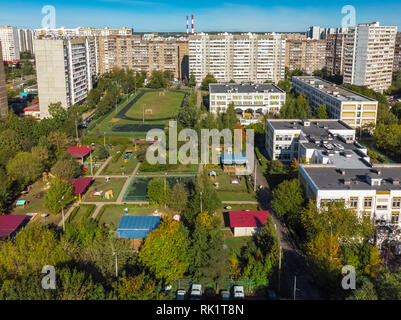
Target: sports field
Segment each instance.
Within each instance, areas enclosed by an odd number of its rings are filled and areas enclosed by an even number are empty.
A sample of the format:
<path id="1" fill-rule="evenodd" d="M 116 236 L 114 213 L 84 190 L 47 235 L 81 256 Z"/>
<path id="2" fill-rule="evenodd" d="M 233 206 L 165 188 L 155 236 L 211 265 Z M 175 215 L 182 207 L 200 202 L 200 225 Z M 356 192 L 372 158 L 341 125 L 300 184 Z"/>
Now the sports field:
<path id="1" fill-rule="evenodd" d="M 101 134 L 106 133 L 107 136 L 121 136 L 139 139 L 146 137 L 146 132 L 154 128 L 158 128 L 162 129 L 167 125 L 170 118 L 174 118 L 177 115 L 185 94 L 183 91 L 153 90 L 144 89 L 131 96 L 128 100 L 123 102 L 118 108 L 118 112 L 112 111 L 89 130 L 89 134 Z"/>
<path id="2" fill-rule="evenodd" d="M 138 101 L 138 102 L 131 107 L 125 114 L 128 117 L 140 119 L 145 118 L 145 122 L 149 119 L 169 118 L 173 117 L 177 114 L 182 101 L 184 96 L 184 94 L 180 92 L 170 91 L 151 91 L 145 93 Z"/>

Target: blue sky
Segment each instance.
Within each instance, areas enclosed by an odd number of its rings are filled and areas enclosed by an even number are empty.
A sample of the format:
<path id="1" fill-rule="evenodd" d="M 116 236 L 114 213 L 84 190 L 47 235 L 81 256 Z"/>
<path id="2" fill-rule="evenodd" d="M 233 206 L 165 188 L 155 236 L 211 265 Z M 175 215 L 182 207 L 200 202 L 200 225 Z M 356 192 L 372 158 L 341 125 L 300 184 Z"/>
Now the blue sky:
<path id="1" fill-rule="evenodd" d="M 173 1 L 151 0 L 49 0 L 41 1 L 1 0 L 0 25 L 10 25 L 22 28 L 40 28 L 42 19 L 41 8 L 45 5 L 53 5 L 56 9 L 56 27 L 105 27 L 120 27 L 124 26 L 131 27 L 137 32 L 156 31 L 186 31 L 186 15 L 195 14 L 195 32 L 204 31 L 304 31 L 309 25 L 318 25 L 326 27 L 340 27 L 342 18 L 341 9 L 344 5 L 353 5 L 356 10 L 356 23 L 379 21 L 383 25 L 396 25 L 401 32 L 401 2 L 397 0 L 363 0 L 336 1 L 318 0 L 290 0 L 282 1 L 260 0 L 253 1 L 235 0 L 220 1 L 216 0 L 179 0 Z"/>

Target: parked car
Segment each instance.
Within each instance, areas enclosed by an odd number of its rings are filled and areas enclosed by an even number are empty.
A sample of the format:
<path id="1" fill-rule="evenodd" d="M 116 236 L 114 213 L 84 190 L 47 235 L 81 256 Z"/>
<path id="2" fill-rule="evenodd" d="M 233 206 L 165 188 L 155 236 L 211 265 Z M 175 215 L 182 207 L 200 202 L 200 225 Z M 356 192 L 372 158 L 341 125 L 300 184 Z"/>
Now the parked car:
<path id="1" fill-rule="evenodd" d="M 185 300 L 186 292 L 185 290 L 178 290 L 177 293 L 176 300 Z"/>
<path id="2" fill-rule="evenodd" d="M 244 290 L 243 286 L 234 286 L 233 291 L 235 300 L 236 299 L 241 299 L 245 298 L 244 291 Z"/>
<path id="3" fill-rule="evenodd" d="M 228 290 L 224 290 L 220 292 L 221 296 L 221 299 L 224 300 L 230 300 L 230 292 Z"/>
<path id="4" fill-rule="evenodd" d="M 200 298 L 202 295 L 202 286 L 199 284 L 192 284 L 191 291 L 190 296 L 191 294 L 191 300 L 200 300 Z"/>

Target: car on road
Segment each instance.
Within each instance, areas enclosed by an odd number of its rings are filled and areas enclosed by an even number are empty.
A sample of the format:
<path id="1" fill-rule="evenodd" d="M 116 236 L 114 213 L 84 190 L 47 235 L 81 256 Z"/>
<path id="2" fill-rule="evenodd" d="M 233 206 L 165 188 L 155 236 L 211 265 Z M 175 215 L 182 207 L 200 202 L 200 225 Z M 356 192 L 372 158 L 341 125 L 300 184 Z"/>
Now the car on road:
<path id="1" fill-rule="evenodd" d="M 244 287 L 242 286 L 234 286 L 233 291 L 235 300 L 236 299 L 243 299 L 245 298 L 244 291 Z"/>
<path id="2" fill-rule="evenodd" d="M 189 299 L 194 300 L 200 300 L 200 298 L 202 295 L 202 286 L 199 284 L 192 284 L 190 295 L 192 297 Z"/>
<path id="3" fill-rule="evenodd" d="M 220 296 L 221 294 L 221 299 L 224 300 L 230 300 L 230 292 L 227 290 L 223 290 L 222 292 L 221 290 Z"/>
<path id="4" fill-rule="evenodd" d="M 176 300 L 185 300 L 186 292 L 185 290 L 179 290 L 177 291 Z"/>

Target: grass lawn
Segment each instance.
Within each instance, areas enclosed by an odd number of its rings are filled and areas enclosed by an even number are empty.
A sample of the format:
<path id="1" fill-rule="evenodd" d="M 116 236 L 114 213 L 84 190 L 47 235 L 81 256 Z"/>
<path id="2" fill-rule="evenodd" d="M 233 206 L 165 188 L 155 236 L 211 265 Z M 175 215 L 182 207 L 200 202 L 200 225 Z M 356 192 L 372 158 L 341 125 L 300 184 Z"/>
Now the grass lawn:
<path id="1" fill-rule="evenodd" d="M 232 192 L 218 191 L 217 193 L 220 200 L 223 201 L 257 201 L 256 197 L 254 194 L 245 192 Z"/>
<path id="2" fill-rule="evenodd" d="M 115 202 L 117 199 L 126 180 L 126 178 L 110 178 L 110 182 L 106 182 L 106 178 L 96 178 L 88 189 L 84 196 L 83 195 L 82 201 L 87 202 Z M 105 192 L 109 190 L 113 190 L 113 195 L 114 195 L 112 199 L 105 199 L 104 196 Z M 101 197 L 93 197 L 92 195 L 95 190 L 101 191 L 102 189 L 103 193 Z"/>
<path id="3" fill-rule="evenodd" d="M 44 213 L 48 213 L 48 210 L 44 208 L 44 196 L 46 192 L 48 187 L 44 181 L 40 179 L 32 185 L 32 189 L 24 196 L 20 196 L 17 200 L 26 200 L 26 204 L 25 208 L 20 207 L 16 208 L 14 202 L 13 207 L 11 214 L 21 214 L 36 213 L 40 214 Z M 37 197 L 38 194 L 40 194 L 40 198 Z"/>
<path id="4" fill-rule="evenodd" d="M 90 217 L 92 214 L 96 206 L 93 204 L 94 205 L 88 204 L 81 204 L 81 205 L 75 208 L 68 218 L 66 222 L 69 223 L 75 223 L 79 222 L 80 219 L 84 217 Z"/>
<path id="5" fill-rule="evenodd" d="M 130 110 L 127 111 L 126 116 L 129 117 L 143 119 L 143 113 L 145 110 L 145 124 L 147 119 L 153 119 L 171 117 L 175 116 L 177 114 L 183 98 L 185 94 L 178 92 L 171 91 L 167 91 L 161 96 L 162 91 L 151 91 L 145 93 Z M 152 110 L 151 114 L 147 114 L 146 110 Z"/>
<path id="6" fill-rule="evenodd" d="M 227 246 L 230 253 L 236 253 L 238 257 L 239 255 L 240 257 L 241 249 L 241 248 L 246 247 L 248 246 L 251 241 L 252 243 L 252 237 L 227 237 L 224 242 Z"/>
<path id="7" fill-rule="evenodd" d="M 134 154 L 130 157 L 126 163 L 124 162 L 123 157 L 123 153 L 120 158 L 115 162 L 114 163 L 111 159 L 108 164 L 103 170 L 100 174 L 103 175 L 122 175 L 122 172 L 124 172 L 126 176 L 132 174 L 137 165 L 139 161 L 134 156 Z M 112 150 L 110 152 L 110 156 L 113 156 L 119 148 L 118 146 L 114 146 Z"/>
<path id="8" fill-rule="evenodd" d="M 128 216 L 148 216 L 152 215 L 155 209 L 159 210 L 159 213 L 174 214 L 174 211 L 170 209 L 159 208 L 154 205 L 141 205 L 143 206 L 132 204 L 126 204 L 122 205 L 105 205 L 101 210 L 98 215 L 96 220 L 101 224 L 106 224 L 113 225 L 116 229 L 119 223 L 122 216 L 125 215 L 124 210 L 126 208 L 130 209 L 129 210 Z"/>

